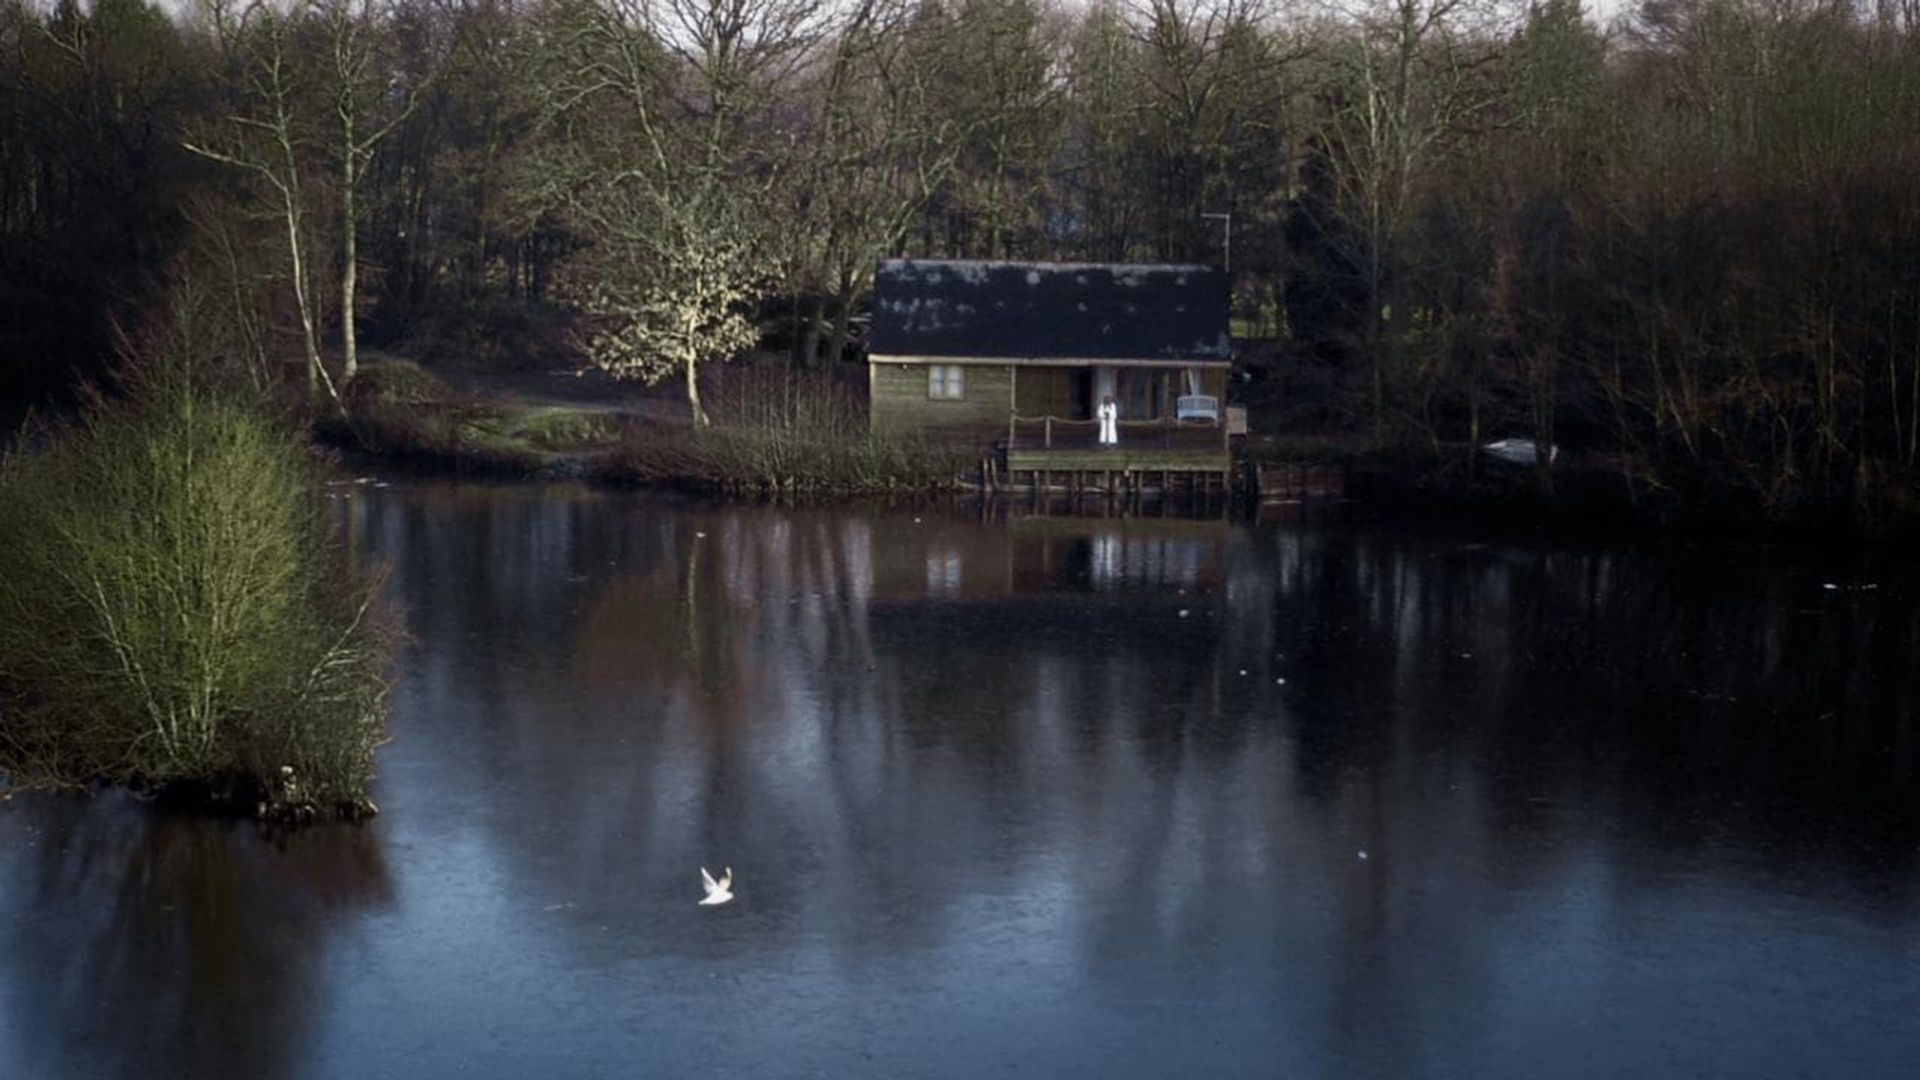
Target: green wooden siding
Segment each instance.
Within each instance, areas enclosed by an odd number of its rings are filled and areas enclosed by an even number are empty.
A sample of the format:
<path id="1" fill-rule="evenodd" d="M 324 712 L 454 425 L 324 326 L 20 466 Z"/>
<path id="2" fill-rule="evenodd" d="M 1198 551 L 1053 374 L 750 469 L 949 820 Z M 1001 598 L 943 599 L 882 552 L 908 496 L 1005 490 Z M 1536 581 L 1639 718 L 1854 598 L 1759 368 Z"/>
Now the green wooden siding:
<path id="1" fill-rule="evenodd" d="M 1075 380 L 1085 378 L 1084 369 L 1052 367 L 1021 367 L 1015 374 L 1016 411 L 1022 416 L 1037 417 L 1043 416 L 1072 417 L 1085 410 L 1077 410 L 1075 402 Z"/>
<path id="2" fill-rule="evenodd" d="M 937 440 L 985 444 L 1006 435 L 1012 401 L 1013 385 L 1012 368 L 1004 365 L 965 365 L 963 400 L 931 400 L 928 395 L 928 366 L 879 361 L 870 364 L 870 414 L 873 430 L 898 435 L 918 435 Z"/>
<path id="3" fill-rule="evenodd" d="M 963 400 L 930 400 L 927 364 L 879 361 L 870 364 L 871 426 L 877 432 L 900 435 L 919 435 L 938 440 L 984 445 L 1007 435 L 1010 410 L 1023 417 L 1090 418 L 1092 405 L 1086 401 L 1088 368 L 1046 366 L 966 365 Z M 1129 399 L 1122 407 L 1123 419 L 1134 420 L 1173 416 L 1175 398 L 1186 389 L 1182 368 L 1128 368 L 1120 370 L 1121 394 Z M 1224 401 L 1227 370 L 1211 368 L 1201 370 L 1202 391 Z"/>

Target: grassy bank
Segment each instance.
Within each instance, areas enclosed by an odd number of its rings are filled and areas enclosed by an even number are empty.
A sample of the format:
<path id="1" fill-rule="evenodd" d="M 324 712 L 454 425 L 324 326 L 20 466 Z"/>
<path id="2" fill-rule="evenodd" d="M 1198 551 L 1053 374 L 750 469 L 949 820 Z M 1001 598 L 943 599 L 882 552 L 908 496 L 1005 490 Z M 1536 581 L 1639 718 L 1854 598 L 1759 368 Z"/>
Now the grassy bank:
<path id="1" fill-rule="evenodd" d="M 643 419 L 604 409 L 462 395 L 417 365 L 401 362 L 369 367 L 347 387 L 348 416 L 324 416 L 315 426 L 324 439 L 382 457 L 455 472 L 515 476 L 581 476 L 611 483 L 656 486 L 719 494 L 841 495 L 954 490 L 975 463 L 969 455 L 929 443 L 885 439 L 869 433 L 864 403 L 855 389 L 826 373 L 742 365 L 713 368 L 702 380 L 713 425 L 696 430 L 690 423 Z"/>
<path id="2" fill-rule="evenodd" d="M 67 424 L 37 433 L 34 450 L 0 462 L 0 769 L 18 786 L 78 788 L 100 783 L 269 818 L 297 820 L 370 814 L 374 749 L 383 738 L 389 634 L 373 611 L 377 583 L 352 568 L 335 542 L 319 494 L 321 477 L 300 433 L 249 393 L 201 381 L 182 358 L 164 357 L 109 397 L 96 398 Z"/>
<path id="3" fill-rule="evenodd" d="M 401 361 L 365 367 L 343 390 L 347 414 L 327 413 L 315 420 L 315 433 L 326 442 L 398 461 L 456 472 L 510 476 L 580 475 L 593 469 L 598 457 L 619 445 L 629 425 L 619 413 L 600 409 L 488 399 L 457 393 L 442 380 L 414 363 Z"/>

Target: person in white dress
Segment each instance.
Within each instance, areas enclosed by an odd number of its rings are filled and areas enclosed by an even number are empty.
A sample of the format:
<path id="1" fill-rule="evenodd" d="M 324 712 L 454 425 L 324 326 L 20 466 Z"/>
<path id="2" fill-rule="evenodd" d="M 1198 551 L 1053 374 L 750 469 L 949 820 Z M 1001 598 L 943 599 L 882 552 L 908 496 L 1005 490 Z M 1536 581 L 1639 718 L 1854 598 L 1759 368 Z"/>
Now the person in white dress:
<path id="1" fill-rule="evenodd" d="M 1098 410 L 1099 428 L 1099 444 L 1103 446 L 1117 445 L 1117 429 L 1118 409 L 1114 398 L 1110 395 L 1105 397 Z"/>

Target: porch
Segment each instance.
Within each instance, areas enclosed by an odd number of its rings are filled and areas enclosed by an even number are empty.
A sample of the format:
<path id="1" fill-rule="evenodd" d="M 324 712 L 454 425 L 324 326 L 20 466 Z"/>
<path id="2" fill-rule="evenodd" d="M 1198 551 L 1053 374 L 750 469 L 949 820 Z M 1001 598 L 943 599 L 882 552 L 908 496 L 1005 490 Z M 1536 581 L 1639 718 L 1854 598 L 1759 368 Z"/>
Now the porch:
<path id="1" fill-rule="evenodd" d="M 1010 416 L 1006 444 L 1004 480 L 1007 486 L 1101 491 L 1120 493 L 1154 489 L 1226 490 L 1231 465 L 1226 425 L 1220 423 L 1169 418 L 1118 422 L 1118 445 L 1104 446 L 1098 443 L 1098 420 L 1073 420 L 1052 416 L 1024 417 Z"/>

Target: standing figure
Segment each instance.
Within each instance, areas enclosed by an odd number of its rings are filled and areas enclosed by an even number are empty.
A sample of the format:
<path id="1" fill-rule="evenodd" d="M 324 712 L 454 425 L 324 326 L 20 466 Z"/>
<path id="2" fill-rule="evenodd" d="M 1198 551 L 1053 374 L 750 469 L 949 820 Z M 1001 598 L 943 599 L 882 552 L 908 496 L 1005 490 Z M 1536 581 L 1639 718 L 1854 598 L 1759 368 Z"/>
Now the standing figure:
<path id="1" fill-rule="evenodd" d="M 1117 427 L 1118 409 L 1114 398 L 1110 395 L 1105 397 L 1098 409 L 1099 427 L 1099 444 L 1103 446 L 1117 445 Z"/>

